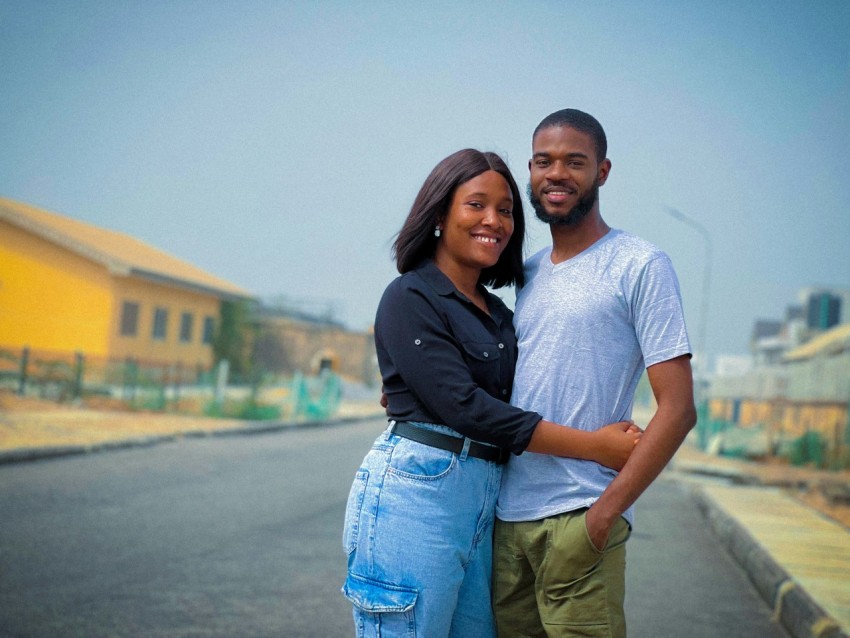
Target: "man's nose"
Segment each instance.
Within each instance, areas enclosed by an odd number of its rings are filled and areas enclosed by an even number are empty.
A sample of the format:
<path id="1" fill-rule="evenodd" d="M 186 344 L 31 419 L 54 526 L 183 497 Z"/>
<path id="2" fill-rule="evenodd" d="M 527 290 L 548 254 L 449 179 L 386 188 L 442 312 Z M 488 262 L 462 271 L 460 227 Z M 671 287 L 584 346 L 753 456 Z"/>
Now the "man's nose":
<path id="1" fill-rule="evenodd" d="M 558 181 L 566 178 L 567 173 L 565 165 L 561 162 L 551 162 L 547 168 L 545 175 L 546 178 L 552 181 Z"/>

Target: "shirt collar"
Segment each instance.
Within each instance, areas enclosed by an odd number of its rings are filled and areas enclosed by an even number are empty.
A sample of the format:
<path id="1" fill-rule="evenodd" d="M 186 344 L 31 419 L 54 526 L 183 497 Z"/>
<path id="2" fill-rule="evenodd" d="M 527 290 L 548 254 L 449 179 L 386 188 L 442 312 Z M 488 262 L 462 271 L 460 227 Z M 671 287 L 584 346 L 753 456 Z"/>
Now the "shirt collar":
<path id="1" fill-rule="evenodd" d="M 428 259 L 413 269 L 438 295 L 445 296 L 449 296 L 453 295 L 457 298 L 468 304 L 473 305 L 471 301 L 457 289 L 451 281 L 436 265 L 432 259 Z M 505 317 L 502 307 L 498 302 L 494 304 L 488 304 L 490 307 L 490 318 L 500 326 Z M 488 298 L 492 298 L 491 294 L 485 290 L 485 293 Z"/>
<path id="2" fill-rule="evenodd" d="M 459 294 L 456 288 L 449 278 L 438 268 L 432 259 L 427 259 L 414 269 L 421 278 L 438 294 L 442 296 L 448 296 L 452 294 Z"/>

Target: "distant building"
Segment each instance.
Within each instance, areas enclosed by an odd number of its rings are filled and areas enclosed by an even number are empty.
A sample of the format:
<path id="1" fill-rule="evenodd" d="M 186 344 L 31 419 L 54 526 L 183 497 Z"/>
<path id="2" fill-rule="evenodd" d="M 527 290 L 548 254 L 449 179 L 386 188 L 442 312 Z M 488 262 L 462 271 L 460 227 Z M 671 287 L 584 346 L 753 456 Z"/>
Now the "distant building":
<path id="1" fill-rule="evenodd" d="M 25 347 L 54 354 L 82 353 L 87 357 L 121 360 L 131 358 L 147 363 L 208 367 L 213 363 L 212 341 L 222 300 L 248 300 L 252 296 L 241 288 L 125 234 L 113 231 L 0 197 L 0 350 L 16 351 Z"/>
<path id="2" fill-rule="evenodd" d="M 809 287 L 801 290 L 799 294 L 801 304 L 788 306 L 783 320 L 767 319 L 759 319 L 754 323 L 750 341 L 751 351 L 755 366 L 773 366 L 779 364 L 789 351 L 805 343 L 819 334 L 837 325 L 850 323 L 850 291 L 834 288 L 821 288 Z"/>
<path id="3" fill-rule="evenodd" d="M 755 322 L 751 338 L 751 350 L 756 366 L 774 365 L 780 361 L 783 353 L 788 349 L 789 343 L 783 331 L 784 321 L 760 319 Z"/>
<path id="4" fill-rule="evenodd" d="M 807 287 L 800 291 L 800 302 L 805 310 L 806 328 L 815 333 L 825 331 L 837 325 L 850 323 L 850 290 L 840 288 L 822 287 Z"/>
<path id="5" fill-rule="evenodd" d="M 850 324 L 843 324 L 826 331 L 804 344 L 788 352 L 783 358 L 783 366 L 789 372 L 787 399 L 794 400 L 836 402 L 847 404 L 850 400 Z"/>
<path id="6" fill-rule="evenodd" d="M 841 299 L 838 297 L 829 293 L 821 293 L 812 296 L 808 299 L 807 310 L 807 327 L 817 330 L 826 330 L 838 324 L 841 311 Z"/>
<path id="7" fill-rule="evenodd" d="M 715 363 L 715 374 L 722 376 L 741 376 L 749 372 L 753 366 L 752 358 L 745 355 L 717 355 Z"/>
<path id="8" fill-rule="evenodd" d="M 351 331 L 341 323 L 294 310 L 259 305 L 254 310 L 253 315 L 257 330 L 253 359 L 266 370 L 280 373 L 301 372 L 305 374 L 316 374 L 328 369 L 348 379 L 370 386 L 378 385 L 380 381 L 375 352 L 374 337 L 372 331 Z"/>
<path id="9" fill-rule="evenodd" d="M 850 302 L 850 294 L 837 289 L 807 288 L 800 293 L 801 305 L 788 307 L 783 321 L 759 320 L 754 325 L 751 339 L 752 365 L 749 370 L 740 361 L 728 360 L 712 379 L 708 416 L 715 421 L 732 423 L 741 428 L 763 428 L 769 440 L 775 444 L 817 434 L 836 464 L 842 464 L 850 438 L 848 411 L 850 395 L 850 318 L 845 310 Z"/>

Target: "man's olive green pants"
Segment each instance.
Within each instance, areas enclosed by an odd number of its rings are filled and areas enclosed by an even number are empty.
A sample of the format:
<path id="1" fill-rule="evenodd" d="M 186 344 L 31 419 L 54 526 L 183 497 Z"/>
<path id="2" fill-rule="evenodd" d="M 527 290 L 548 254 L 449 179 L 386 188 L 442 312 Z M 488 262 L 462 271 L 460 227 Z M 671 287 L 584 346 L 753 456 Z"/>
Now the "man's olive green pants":
<path id="1" fill-rule="evenodd" d="M 624 638 L 626 634 L 624 611 L 626 542 L 631 532 L 628 523 L 621 517 L 613 528 L 606 548 L 600 552 L 590 541 L 585 522 L 586 508 L 537 521 L 521 522 L 496 521 L 494 539 L 494 604 L 498 636 L 505 638 L 587 637 Z"/>

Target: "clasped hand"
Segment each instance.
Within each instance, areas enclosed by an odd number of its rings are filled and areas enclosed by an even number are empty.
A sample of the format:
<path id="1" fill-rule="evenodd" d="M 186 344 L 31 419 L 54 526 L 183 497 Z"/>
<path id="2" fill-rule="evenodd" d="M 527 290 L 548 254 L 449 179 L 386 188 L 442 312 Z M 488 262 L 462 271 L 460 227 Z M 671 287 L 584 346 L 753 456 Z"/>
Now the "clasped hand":
<path id="1" fill-rule="evenodd" d="M 643 434 L 643 430 L 632 421 L 628 420 L 609 424 L 601 428 L 594 433 L 596 440 L 594 445 L 595 453 L 594 461 L 618 471 L 624 466 Z"/>

